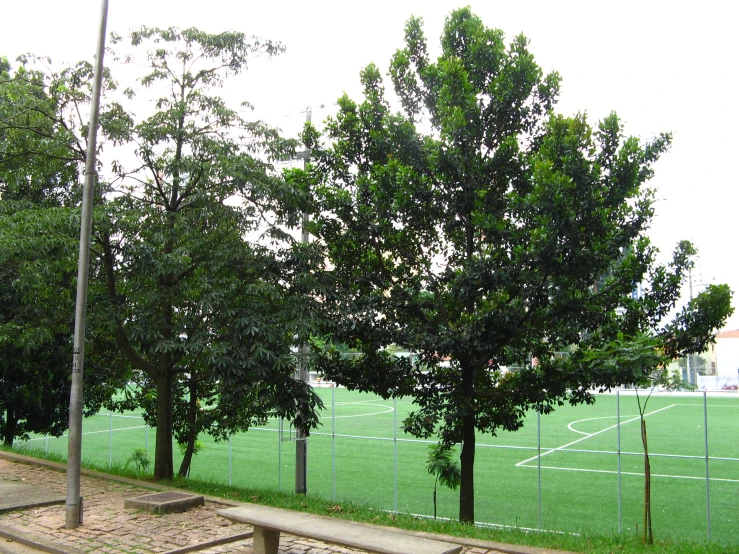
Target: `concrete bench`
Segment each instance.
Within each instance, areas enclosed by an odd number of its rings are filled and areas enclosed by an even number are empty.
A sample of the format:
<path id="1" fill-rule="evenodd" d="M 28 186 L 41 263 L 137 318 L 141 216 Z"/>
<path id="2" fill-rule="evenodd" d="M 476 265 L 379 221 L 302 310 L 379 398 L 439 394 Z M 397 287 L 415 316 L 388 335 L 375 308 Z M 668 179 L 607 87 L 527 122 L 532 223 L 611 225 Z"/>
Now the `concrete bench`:
<path id="1" fill-rule="evenodd" d="M 322 541 L 327 543 L 384 554 L 459 554 L 463 546 L 437 540 L 410 535 L 385 527 L 343 520 L 277 508 L 252 504 L 219 510 L 217 514 L 234 522 L 250 524 L 254 526 L 253 547 L 255 554 L 278 554 L 280 532 Z"/>

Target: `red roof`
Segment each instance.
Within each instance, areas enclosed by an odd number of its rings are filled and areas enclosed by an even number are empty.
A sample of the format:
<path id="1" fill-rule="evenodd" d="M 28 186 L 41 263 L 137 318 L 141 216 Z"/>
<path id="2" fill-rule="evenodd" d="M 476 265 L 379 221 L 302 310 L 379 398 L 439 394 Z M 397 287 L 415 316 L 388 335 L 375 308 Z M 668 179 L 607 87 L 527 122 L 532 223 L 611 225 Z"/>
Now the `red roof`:
<path id="1" fill-rule="evenodd" d="M 730 330 L 732 331 L 727 331 L 717 334 L 716 337 L 717 339 L 730 338 L 739 338 L 739 330 Z"/>

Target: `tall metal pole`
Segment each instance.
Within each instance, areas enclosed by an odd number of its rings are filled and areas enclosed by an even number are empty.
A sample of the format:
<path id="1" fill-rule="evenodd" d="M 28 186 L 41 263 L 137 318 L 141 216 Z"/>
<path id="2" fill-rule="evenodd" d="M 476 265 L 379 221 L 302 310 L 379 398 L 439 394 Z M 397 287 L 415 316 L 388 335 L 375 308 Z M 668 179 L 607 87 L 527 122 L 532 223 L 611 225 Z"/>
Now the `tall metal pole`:
<path id="1" fill-rule="evenodd" d="M 229 434 L 228 443 L 228 485 L 232 487 L 232 438 Z"/>
<path id="2" fill-rule="evenodd" d="M 112 468 L 112 461 L 113 439 L 113 435 L 112 410 L 109 414 L 109 458 L 108 469 Z"/>
<path id="3" fill-rule="evenodd" d="M 541 425 L 540 412 L 537 411 L 537 484 L 537 528 L 540 532 L 542 530 L 541 513 L 542 515 L 541 481 Z"/>
<path id="4" fill-rule="evenodd" d="M 108 0 L 102 0 L 91 103 L 91 111 L 89 124 L 84 187 L 83 191 L 77 285 L 71 388 L 69 414 L 69 430 L 67 472 L 67 485 L 65 527 L 70 530 L 78 527 L 82 522 L 83 511 L 81 506 L 80 483 L 83 394 L 83 381 L 86 311 L 88 284 L 93 195 L 96 175 L 96 149 L 106 30 L 108 6 Z"/>
<path id="5" fill-rule="evenodd" d="M 298 494 L 307 494 L 307 436 L 304 429 L 296 428 L 296 437 L 295 492 Z M 302 342 L 299 348 L 298 378 L 302 381 L 307 382 L 309 380 L 307 363 L 308 351 L 308 346 L 306 342 Z M 307 213 L 303 213 L 303 217 L 301 235 L 301 240 L 304 244 L 309 242 L 309 235 L 307 227 L 309 217 Z M 310 123 L 312 114 L 310 106 L 306 110 L 306 123 Z M 304 164 L 304 168 L 307 168 L 308 160 L 308 152 L 303 159 Z"/>
<path id="6" fill-rule="evenodd" d="M 393 434 L 393 457 L 394 461 L 393 482 L 394 499 L 393 504 L 393 511 L 398 514 L 398 450 L 397 433 L 398 429 L 397 420 L 397 399 L 394 397 L 393 402 L 394 429 Z"/>
<path id="7" fill-rule="evenodd" d="M 283 419 L 280 417 L 278 425 L 278 491 L 282 491 L 282 447 L 283 425 Z"/>
<path id="8" fill-rule="evenodd" d="M 332 498 L 335 502 L 336 498 L 336 448 L 335 418 L 336 420 L 335 411 L 335 390 L 336 388 L 334 384 L 331 385 L 332 407 L 332 479 Z"/>
<path id="9" fill-rule="evenodd" d="M 706 506 L 707 526 L 707 539 L 709 543 L 711 540 L 711 513 L 710 490 L 709 467 L 709 456 L 708 433 L 707 401 L 707 391 L 703 391 L 704 417 L 704 437 L 705 459 Z"/>
<path id="10" fill-rule="evenodd" d="M 620 418 L 621 418 L 620 411 L 620 391 L 617 390 L 616 404 L 617 414 L 617 470 L 618 474 L 617 485 L 618 509 L 618 533 L 622 534 L 622 478 L 621 455 L 621 441 Z"/>

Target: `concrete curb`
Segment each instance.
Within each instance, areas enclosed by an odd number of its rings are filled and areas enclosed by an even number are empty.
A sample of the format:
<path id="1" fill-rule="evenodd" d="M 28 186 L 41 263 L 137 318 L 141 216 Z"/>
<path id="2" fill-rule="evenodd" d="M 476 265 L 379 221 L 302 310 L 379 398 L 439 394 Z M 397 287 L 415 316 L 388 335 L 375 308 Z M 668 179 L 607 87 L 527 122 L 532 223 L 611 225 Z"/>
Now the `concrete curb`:
<path id="1" fill-rule="evenodd" d="M 99 471 L 81 468 L 81 474 L 97 478 L 121 483 L 142 488 L 165 492 L 176 491 L 181 491 L 181 489 L 152 482 L 138 480 L 130 478 L 108 474 Z M 0 457 L 1 457 L 21 463 L 43 467 L 61 472 L 66 473 L 68 467 L 63 463 L 55 462 L 0 450 Z M 202 495 L 207 502 L 228 506 L 238 506 L 243 503 L 226 499 L 207 495 Z"/>
<path id="2" fill-rule="evenodd" d="M 478 539 L 471 539 L 463 537 L 430 533 L 418 531 L 411 531 L 399 530 L 407 533 L 429 538 L 456 543 L 465 546 L 475 547 L 496 550 L 504 554 L 574 554 L 567 551 L 536 547 L 531 547 Z"/>
<path id="3" fill-rule="evenodd" d="M 15 542 L 34 549 L 52 554 L 84 554 L 83 551 L 70 546 L 58 547 L 48 539 L 32 535 L 25 533 L 22 535 L 18 533 L 13 529 L 6 526 L 0 522 L 0 537 L 11 540 Z"/>
<path id="4" fill-rule="evenodd" d="M 211 541 L 164 552 L 163 554 L 187 554 L 208 548 L 232 543 L 250 539 L 255 534 L 252 532 L 249 532 L 222 538 Z"/>

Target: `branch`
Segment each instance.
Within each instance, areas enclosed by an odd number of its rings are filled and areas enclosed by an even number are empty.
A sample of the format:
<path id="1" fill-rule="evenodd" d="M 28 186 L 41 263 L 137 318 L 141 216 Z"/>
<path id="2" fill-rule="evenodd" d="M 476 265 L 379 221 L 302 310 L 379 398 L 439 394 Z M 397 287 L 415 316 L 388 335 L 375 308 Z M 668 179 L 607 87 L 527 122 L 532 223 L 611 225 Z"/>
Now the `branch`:
<path id="1" fill-rule="evenodd" d="M 134 368 L 145 372 L 151 376 L 156 376 L 157 368 L 154 364 L 143 358 L 131 345 L 121 321 L 117 313 L 114 314 L 115 322 L 115 328 L 114 333 L 117 343 L 128 360 Z M 106 286 L 109 298 L 115 305 L 117 298 L 115 276 L 113 264 L 114 258 L 108 235 L 106 235 L 101 242 L 104 251 L 103 260 L 103 264 L 105 269 L 106 281 Z"/>
<path id="2" fill-rule="evenodd" d="M 150 156 L 145 151 L 142 155 L 144 158 L 144 164 L 151 172 L 153 176 L 154 181 L 156 185 L 155 188 L 159 197 L 163 200 L 163 206 L 168 210 L 170 207 L 169 199 L 164 190 L 162 186 L 162 182 L 160 177 L 159 172 L 156 168 Z"/>
<path id="3" fill-rule="evenodd" d="M 179 284 L 180 281 L 193 273 L 199 266 L 201 262 L 196 262 L 192 264 L 192 265 L 173 277 L 170 283 L 172 285 Z"/>

